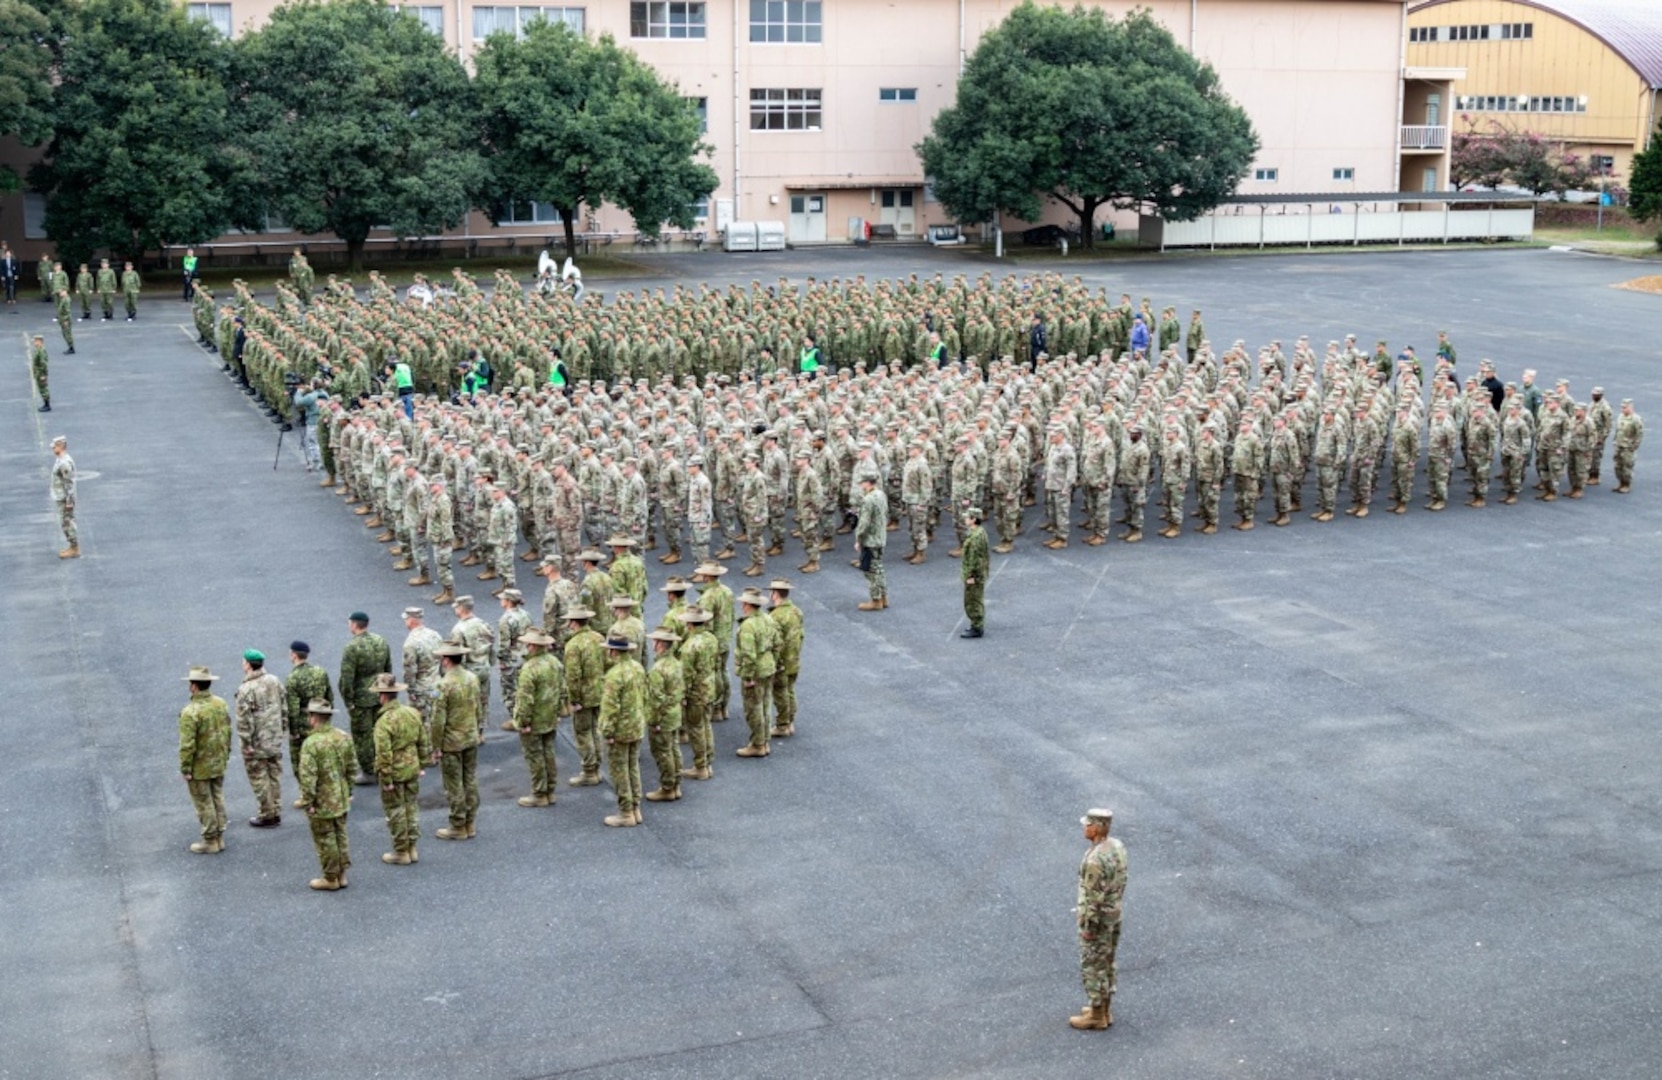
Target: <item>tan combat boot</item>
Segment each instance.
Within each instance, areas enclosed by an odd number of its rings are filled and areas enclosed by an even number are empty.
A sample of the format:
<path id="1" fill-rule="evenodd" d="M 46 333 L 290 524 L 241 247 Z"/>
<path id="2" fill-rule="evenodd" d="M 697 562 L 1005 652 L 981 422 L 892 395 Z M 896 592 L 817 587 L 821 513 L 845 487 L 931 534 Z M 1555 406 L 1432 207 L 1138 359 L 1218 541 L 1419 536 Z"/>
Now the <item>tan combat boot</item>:
<path id="1" fill-rule="evenodd" d="M 1109 1025 L 1106 1006 L 1091 1004 L 1080 1014 L 1069 1018 L 1069 1025 L 1078 1030 L 1105 1030 Z"/>
<path id="2" fill-rule="evenodd" d="M 452 828 L 447 826 L 439 828 L 434 834 L 437 838 L 445 840 L 457 841 L 466 840 L 468 836 L 466 827 Z"/>
<path id="3" fill-rule="evenodd" d="M 423 566 L 417 575 L 407 580 L 407 583 L 411 586 L 423 586 L 431 584 L 432 581 L 427 568 Z"/>
<path id="4" fill-rule="evenodd" d="M 411 569 L 415 566 L 410 558 L 406 557 L 395 562 L 392 568 L 396 571 L 402 571 Z M 417 581 L 412 584 L 430 584 L 430 581 L 426 582 Z"/>
<path id="5" fill-rule="evenodd" d="M 59 559 L 70 559 L 80 557 L 78 542 L 74 542 L 58 552 Z"/>
<path id="6" fill-rule="evenodd" d="M 598 786 L 601 781 L 598 773 L 585 772 L 570 778 L 568 782 L 570 786 L 577 787 Z"/>
<path id="7" fill-rule="evenodd" d="M 309 887 L 314 890 L 321 891 L 337 891 L 342 887 L 338 879 L 333 878 L 319 877 L 310 880 Z"/>
<path id="8" fill-rule="evenodd" d="M 602 821 L 607 827 L 634 827 L 637 823 L 632 812 L 621 811 L 617 814 L 606 816 Z"/>
<path id="9" fill-rule="evenodd" d="M 1143 532 L 1139 529 L 1132 529 L 1125 534 L 1122 538 L 1123 542 L 1134 543 L 1140 542 L 1143 538 Z"/>
<path id="10" fill-rule="evenodd" d="M 412 861 L 409 854 L 405 852 L 390 852 L 382 854 L 381 859 L 384 863 L 391 865 L 410 865 Z"/>
<path id="11" fill-rule="evenodd" d="M 519 797 L 516 801 L 519 806 L 530 808 L 535 808 L 546 807 L 550 805 L 550 799 L 545 795 L 531 795 Z"/>
<path id="12" fill-rule="evenodd" d="M 432 602 L 436 604 L 443 605 L 454 602 L 454 593 L 452 588 L 446 587 L 441 593 L 436 595 L 432 598 Z"/>

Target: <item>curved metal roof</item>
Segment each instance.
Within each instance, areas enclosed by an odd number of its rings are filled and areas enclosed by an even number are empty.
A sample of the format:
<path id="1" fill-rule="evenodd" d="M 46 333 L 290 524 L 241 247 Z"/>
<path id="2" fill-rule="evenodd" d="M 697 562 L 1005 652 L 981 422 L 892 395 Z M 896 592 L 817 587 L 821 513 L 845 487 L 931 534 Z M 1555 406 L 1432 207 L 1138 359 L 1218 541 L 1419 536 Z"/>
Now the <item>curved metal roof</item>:
<path id="1" fill-rule="evenodd" d="M 1662 88 L 1662 0 L 1513 0 L 1519 4 L 1555 14 L 1578 25 L 1602 41 L 1625 60 L 1652 89 Z M 1415 12 L 1457 0 L 1430 0 L 1411 8 Z"/>

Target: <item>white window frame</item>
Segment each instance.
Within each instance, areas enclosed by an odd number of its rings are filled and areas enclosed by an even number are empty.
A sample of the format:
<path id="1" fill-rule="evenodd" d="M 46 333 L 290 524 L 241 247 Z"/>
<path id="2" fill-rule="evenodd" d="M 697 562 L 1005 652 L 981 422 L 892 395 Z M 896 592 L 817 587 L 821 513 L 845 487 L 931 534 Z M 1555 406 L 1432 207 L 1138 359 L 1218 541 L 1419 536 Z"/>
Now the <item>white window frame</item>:
<path id="1" fill-rule="evenodd" d="M 1256 167 L 1253 178 L 1254 182 L 1273 183 L 1278 182 L 1278 167 Z"/>
<path id="2" fill-rule="evenodd" d="M 916 104 L 918 89 L 914 87 L 887 87 L 879 89 L 879 103 L 896 104 Z"/>
<path id="3" fill-rule="evenodd" d="M 233 35 L 233 12 L 231 3 L 187 3 L 187 17 L 194 21 L 204 22 L 214 27 L 222 37 L 229 38 Z"/>
<path id="4" fill-rule="evenodd" d="M 695 221 L 701 223 L 706 222 L 710 215 L 711 198 L 709 194 L 689 202 L 688 207 Z"/>
<path id="5" fill-rule="evenodd" d="M 707 35 L 707 4 L 701 0 L 630 0 L 630 38 L 637 40 L 704 40 Z"/>
<path id="6" fill-rule="evenodd" d="M 526 200 L 508 204 L 497 224 L 501 226 L 548 225 L 560 225 L 564 223 L 557 209 L 550 203 Z"/>
<path id="7" fill-rule="evenodd" d="M 693 104 L 701 123 L 701 134 L 708 134 L 709 129 L 708 106 L 708 97 L 704 96 L 687 97 L 686 100 Z"/>
<path id="8" fill-rule="evenodd" d="M 483 42 L 491 33 L 511 31 L 518 38 L 523 38 L 527 27 L 539 19 L 551 22 L 563 22 L 578 34 L 584 33 L 586 20 L 584 7 L 532 5 L 479 5 L 472 8 L 472 41 Z M 480 16 L 488 11 L 494 24 L 484 35 L 480 33 Z M 512 26 L 501 25 L 505 20 L 504 12 L 512 13 Z"/>
<path id="9" fill-rule="evenodd" d="M 390 4 L 394 10 L 410 15 L 418 19 L 428 31 L 442 38 L 445 33 L 446 9 L 441 5 L 411 4 Z"/>
<path id="10" fill-rule="evenodd" d="M 819 88 L 752 88 L 750 92 L 750 132 L 815 132 L 823 130 L 823 91 Z"/>
<path id="11" fill-rule="evenodd" d="M 1332 179 L 1336 182 L 1354 182 L 1354 167 L 1334 167 L 1332 173 Z"/>
<path id="12" fill-rule="evenodd" d="M 749 43 L 754 44 L 806 44 L 817 45 L 823 42 L 823 0 L 750 0 L 749 21 Z"/>

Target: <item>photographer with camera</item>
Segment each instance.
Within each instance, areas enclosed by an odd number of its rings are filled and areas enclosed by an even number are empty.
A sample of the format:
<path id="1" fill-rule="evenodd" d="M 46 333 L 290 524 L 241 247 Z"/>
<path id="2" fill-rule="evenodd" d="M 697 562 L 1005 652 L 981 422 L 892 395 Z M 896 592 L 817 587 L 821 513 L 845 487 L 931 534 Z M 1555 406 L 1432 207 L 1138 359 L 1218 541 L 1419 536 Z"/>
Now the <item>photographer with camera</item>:
<path id="1" fill-rule="evenodd" d="M 317 435 L 317 425 L 320 400 L 327 400 L 329 395 L 316 381 L 300 379 L 291 388 L 291 400 L 294 407 L 294 422 L 298 427 L 307 472 L 315 472 L 322 464 Z M 320 378 L 327 369 L 320 365 Z M 286 380 L 297 376 L 286 376 Z"/>

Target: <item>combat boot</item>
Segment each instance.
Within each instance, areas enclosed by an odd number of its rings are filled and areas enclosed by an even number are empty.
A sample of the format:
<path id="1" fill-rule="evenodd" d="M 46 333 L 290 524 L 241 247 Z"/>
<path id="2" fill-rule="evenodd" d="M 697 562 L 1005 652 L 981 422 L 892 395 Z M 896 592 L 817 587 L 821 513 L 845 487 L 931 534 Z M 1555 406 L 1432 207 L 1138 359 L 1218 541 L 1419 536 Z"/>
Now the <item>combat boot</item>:
<path id="1" fill-rule="evenodd" d="M 1232 528 L 1239 531 L 1251 531 L 1255 526 L 1255 522 L 1248 520 L 1243 520 L 1234 524 Z"/>
<path id="2" fill-rule="evenodd" d="M 466 826 L 466 835 L 468 839 L 474 839 L 477 835 L 476 823 L 471 821 Z"/>
<path id="3" fill-rule="evenodd" d="M 1629 483 L 1622 483 L 1612 489 L 1614 493 L 1629 493 L 1631 489 Z"/>
<path id="4" fill-rule="evenodd" d="M 1369 514 L 1370 511 L 1368 506 L 1365 504 L 1356 508 L 1354 516 L 1359 519 L 1366 518 Z"/>
<path id="5" fill-rule="evenodd" d="M 659 561 L 666 565 L 674 565 L 679 564 L 682 560 L 682 555 L 676 551 L 672 551 L 659 557 Z"/>
<path id="6" fill-rule="evenodd" d="M 372 508 L 366 504 L 358 506 L 354 511 L 354 514 L 360 516 L 369 516 L 372 512 Z"/>
<path id="7" fill-rule="evenodd" d="M 319 486 L 328 488 L 336 486 L 336 477 L 334 473 L 330 472 L 319 482 Z"/>
<path id="8" fill-rule="evenodd" d="M 215 841 L 209 840 L 201 840 L 203 841 L 194 842 L 189 845 L 189 851 L 196 854 L 211 854 L 216 853 L 219 849 L 216 845 Z"/>
<path id="9" fill-rule="evenodd" d="M 1204 535 L 1214 535 L 1218 530 L 1217 522 L 1208 522 L 1198 531 Z"/>
<path id="10" fill-rule="evenodd" d="M 835 550 L 835 540 L 827 539 L 820 543 L 818 550 L 821 552 L 829 552 Z"/>
<path id="11" fill-rule="evenodd" d="M 862 601 L 857 606 L 857 610 L 862 611 L 876 611 L 881 610 L 880 602 L 874 600 Z"/>
<path id="12" fill-rule="evenodd" d="M 784 547 L 780 544 L 774 544 L 766 549 L 766 555 L 771 556 L 778 556 L 784 554 Z"/>
<path id="13" fill-rule="evenodd" d="M 819 560 L 817 556 L 810 559 L 808 563 L 799 566 L 799 571 L 803 573 L 817 573 L 820 569 Z"/>
<path id="14" fill-rule="evenodd" d="M 383 527 L 384 523 L 380 515 L 377 513 L 370 517 L 363 523 L 366 528 L 374 529 Z"/>
<path id="15" fill-rule="evenodd" d="M 1581 487 L 1574 487 L 1567 493 L 1567 497 L 1573 499 L 1580 499 L 1584 497 L 1584 489 Z"/>
<path id="16" fill-rule="evenodd" d="M 483 561 L 481 556 L 471 551 L 467 556 L 460 560 L 458 565 L 465 567 L 477 565 Z"/>
<path id="17" fill-rule="evenodd" d="M 1284 512 L 1279 514 L 1271 520 L 1271 524 L 1275 526 L 1282 527 L 1290 524 L 1291 520 L 1289 513 Z"/>
<path id="18" fill-rule="evenodd" d="M 538 562 L 541 558 L 541 553 L 533 549 L 519 556 L 520 560 L 526 562 Z"/>
<path id="19" fill-rule="evenodd" d="M 733 547 L 730 545 L 716 552 L 713 558 L 720 560 L 732 558 L 736 553 Z"/>
<path id="20" fill-rule="evenodd" d="M 1069 1022 L 1070 1026 L 1078 1030 L 1105 1030 L 1109 1025 L 1107 1006 L 1088 1005 L 1087 1010 L 1076 1016 L 1070 1017 Z"/>
<path id="21" fill-rule="evenodd" d="M 381 859 L 385 863 L 391 865 L 410 865 L 412 860 L 407 852 L 389 852 L 382 854 Z"/>
<path id="22" fill-rule="evenodd" d="M 550 805 L 551 801 L 547 795 L 531 795 L 519 797 L 516 801 L 519 806 L 530 808 L 535 808 L 546 807 Z"/>
<path id="23" fill-rule="evenodd" d="M 436 595 L 432 598 L 432 602 L 439 605 L 447 605 L 454 602 L 455 596 L 452 587 L 446 587 L 441 593 Z"/>
<path id="24" fill-rule="evenodd" d="M 1002 554 L 1007 554 L 1013 551 L 1014 543 L 1004 542 L 994 546 L 992 551 Z"/>
<path id="25" fill-rule="evenodd" d="M 376 535 L 375 540 L 379 543 L 387 543 L 396 539 L 396 535 L 392 529 L 388 528 Z"/>
<path id="26" fill-rule="evenodd" d="M 1508 493 L 1501 501 L 1503 505 L 1515 505 L 1517 501 L 1517 495 L 1514 493 Z"/>
<path id="27" fill-rule="evenodd" d="M 570 778 L 568 782 L 570 786 L 577 787 L 598 786 L 601 781 L 598 773 L 594 773 L 585 771 L 576 776 Z"/>
<path id="28" fill-rule="evenodd" d="M 71 542 L 68 547 L 59 551 L 57 556 L 61 559 L 70 559 L 80 557 L 78 542 Z"/>
<path id="29" fill-rule="evenodd" d="M 673 789 L 661 787 L 644 795 L 644 799 L 648 801 L 659 802 L 678 801 L 681 796 L 679 789 Z"/>
<path id="30" fill-rule="evenodd" d="M 434 834 L 438 838 L 443 840 L 458 841 L 466 840 L 468 837 L 467 831 L 465 827 L 453 828 L 447 826 L 437 829 Z"/>
<path id="31" fill-rule="evenodd" d="M 336 891 L 341 890 L 342 886 L 339 880 L 335 878 L 320 877 L 311 879 L 309 883 L 309 887 L 314 890 L 321 891 Z"/>
<path id="32" fill-rule="evenodd" d="M 415 577 L 408 579 L 407 583 L 412 586 L 424 586 L 432 583 L 428 570 L 424 565 Z"/>
<path id="33" fill-rule="evenodd" d="M 765 757 L 770 755 L 771 751 L 770 747 L 758 747 L 747 744 L 736 751 L 735 756 L 750 758 L 755 757 Z"/>
<path id="34" fill-rule="evenodd" d="M 497 580 L 500 576 L 494 568 L 487 568 L 486 570 L 476 575 L 477 579 L 481 581 Z"/>
<path id="35" fill-rule="evenodd" d="M 1130 529 L 1121 539 L 1127 543 L 1135 543 L 1140 542 L 1143 538 L 1143 532 L 1139 529 Z"/>
<path id="36" fill-rule="evenodd" d="M 617 814 L 606 816 L 603 820 L 604 824 L 610 827 L 634 827 L 637 823 L 632 812 L 625 812 L 621 811 Z"/>
<path id="37" fill-rule="evenodd" d="M 1486 505 L 1486 499 L 1482 496 L 1477 496 L 1468 504 L 1473 508 L 1484 508 Z M 1572 497 L 1581 497 L 1578 495 L 1572 495 Z"/>
<path id="38" fill-rule="evenodd" d="M 956 547 L 949 550 L 947 554 L 951 558 L 957 559 L 962 556 L 962 547 Z"/>
<path id="39" fill-rule="evenodd" d="M 395 561 L 391 568 L 397 571 L 402 571 L 412 569 L 414 564 L 410 558 L 406 557 Z M 417 582 L 420 584 L 427 584 L 431 582 Z"/>

